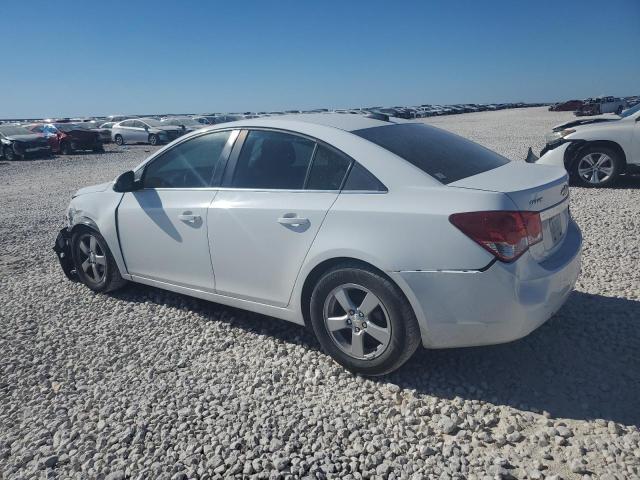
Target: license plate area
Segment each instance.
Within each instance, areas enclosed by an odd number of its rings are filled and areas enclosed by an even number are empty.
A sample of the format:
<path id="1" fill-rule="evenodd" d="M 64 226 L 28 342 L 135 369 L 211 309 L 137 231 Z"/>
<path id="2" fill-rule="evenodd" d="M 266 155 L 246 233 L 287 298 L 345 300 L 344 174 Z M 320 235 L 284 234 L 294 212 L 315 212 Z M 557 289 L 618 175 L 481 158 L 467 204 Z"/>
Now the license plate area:
<path id="1" fill-rule="evenodd" d="M 569 204 L 568 200 L 541 212 L 540 213 L 542 223 L 543 237 L 542 241 L 536 244 L 531 247 L 531 252 L 535 259 L 542 262 L 560 248 L 568 229 L 570 215 L 569 212 Z"/>
<path id="2" fill-rule="evenodd" d="M 551 234 L 552 240 L 554 245 L 560 241 L 564 235 L 564 229 L 563 214 L 561 213 L 553 217 L 548 220 L 549 224 L 549 230 Z"/>

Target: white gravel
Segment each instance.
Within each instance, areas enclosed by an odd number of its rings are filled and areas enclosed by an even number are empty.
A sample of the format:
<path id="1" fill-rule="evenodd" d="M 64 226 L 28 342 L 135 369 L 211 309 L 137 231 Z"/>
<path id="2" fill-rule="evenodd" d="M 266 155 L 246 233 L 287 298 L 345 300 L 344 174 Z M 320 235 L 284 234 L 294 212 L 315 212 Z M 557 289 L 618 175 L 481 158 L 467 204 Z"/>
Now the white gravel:
<path id="1" fill-rule="evenodd" d="M 351 375 L 322 353 L 311 334 L 296 325 L 134 284 L 113 295 L 95 295 L 82 286 L 65 281 L 51 248 L 71 193 L 81 186 L 106 181 L 142 161 L 149 147 L 109 148 L 107 153 L 0 164 L 0 478 L 118 479 L 297 478 L 439 478 L 621 479 L 640 478 L 640 261 L 640 179 L 626 179 L 618 189 L 592 190 L 572 188 L 572 211 L 585 235 L 583 275 L 567 305 L 543 327 L 521 341 L 494 347 L 419 352 L 398 373 L 374 381 Z M 571 116 L 542 109 L 521 109 L 425 120 L 469 137 L 515 159 L 523 158 L 530 143 L 539 149 L 549 127 Z"/>

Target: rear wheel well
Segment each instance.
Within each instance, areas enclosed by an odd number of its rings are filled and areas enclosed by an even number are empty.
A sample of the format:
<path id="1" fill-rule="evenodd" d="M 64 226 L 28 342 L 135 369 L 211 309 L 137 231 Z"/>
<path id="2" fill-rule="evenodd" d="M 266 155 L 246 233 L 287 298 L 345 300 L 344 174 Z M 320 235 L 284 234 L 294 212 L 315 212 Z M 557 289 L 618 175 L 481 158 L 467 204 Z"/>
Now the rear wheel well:
<path id="1" fill-rule="evenodd" d="M 383 271 L 371 264 L 367 262 L 349 257 L 338 257 L 326 260 L 315 266 L 307 276 L 302 287 L 301 298 L 301 308 L 305 325 L 311 327 L 310 318 L 310 305 L 311 295 L 315 286 L 320 278 L 328 271 L 338 266 L 353 267 L 358 267 L 372 270 L 392 283 L 400 292 L 404 297 L 404 293 L 396 283 Z"/>
<path id="2" fill-rule="evenodd" d="M 622 172 L 626 167 L 626 156 L 621 146 L 617 143 L 613 141 L 605 140 L 599 140 L 595 141 L 588 141 L 582 144 L 575 152 L 569 160 L 566 166 L 568 168 L 572 167 L 574 163 L 586 149 L 590 149 L 596 147 L 603 147 L 611 149 L 615 151 L 619 156 L 623 163 L 622 168 L 623 166 Z"/>

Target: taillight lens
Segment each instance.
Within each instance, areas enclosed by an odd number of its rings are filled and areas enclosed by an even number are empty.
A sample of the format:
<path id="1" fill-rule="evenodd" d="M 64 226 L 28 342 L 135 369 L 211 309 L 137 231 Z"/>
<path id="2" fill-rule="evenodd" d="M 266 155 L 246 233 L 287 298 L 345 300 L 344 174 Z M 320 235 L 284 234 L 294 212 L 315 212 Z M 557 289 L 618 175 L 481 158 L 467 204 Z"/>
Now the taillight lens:
<path id="1" fill-rule="evenodd" d="M 539 212 L 497 211 L 483 211 L 479 212 L 469 212 L 452 214 L 449 218 L 450 222 L 464 233 L 502 261 L 512 262 L 522 255 L 531 246 L 543 240 L 542 224 Z"/>

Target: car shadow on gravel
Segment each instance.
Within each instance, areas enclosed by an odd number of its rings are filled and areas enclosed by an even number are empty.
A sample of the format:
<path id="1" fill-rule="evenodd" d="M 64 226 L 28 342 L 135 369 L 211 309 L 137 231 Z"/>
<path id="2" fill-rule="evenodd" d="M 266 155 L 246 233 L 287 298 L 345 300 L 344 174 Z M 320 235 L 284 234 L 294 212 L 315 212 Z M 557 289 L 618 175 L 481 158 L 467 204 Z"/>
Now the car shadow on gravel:
<path id="1" fill-rule="evenodd" d="M 420 350 L 402 369 L 384 378 L 403 387 L 414 389 L 418 392 L 450 398 L 457 396 L 470 400 L 479 400 L 540 413 L 547 411 L 554 417 L 577 419 L 605 419 L 629 425 L 640 425 L 640 301 L 574 292 L 562 309 L 544 325 L 525 338 L 515 342 L 496 346 L 443 350 Z"/>
<path id="2" fill-rule="evenodd" d="M 560 312 L 532 334 L 515 342 L 493 346 L 439 350 L 419 349 L 409 362 L 392 374 L 377 379 L 381 384 L 390 382 L 419 393 L 445 398 L 460 397 L 469 400 L 479 400 L 539 413 L 548 412 L 554 417 L 577 419 L 606 419 L 629 425 L 640 425 L 640 309 L 640 301 L 574 292 Z M 249 332 L 267 335 L 315 350 L 321 350 L 318 342 L 308 329 L 285 321 L 142 285 L 131 284 L 127 288 L 110 295 L 125 301 L 151 302 L 167 306 L 185 307 L 202 315 L 205 320 L 224 322 Z"/>

